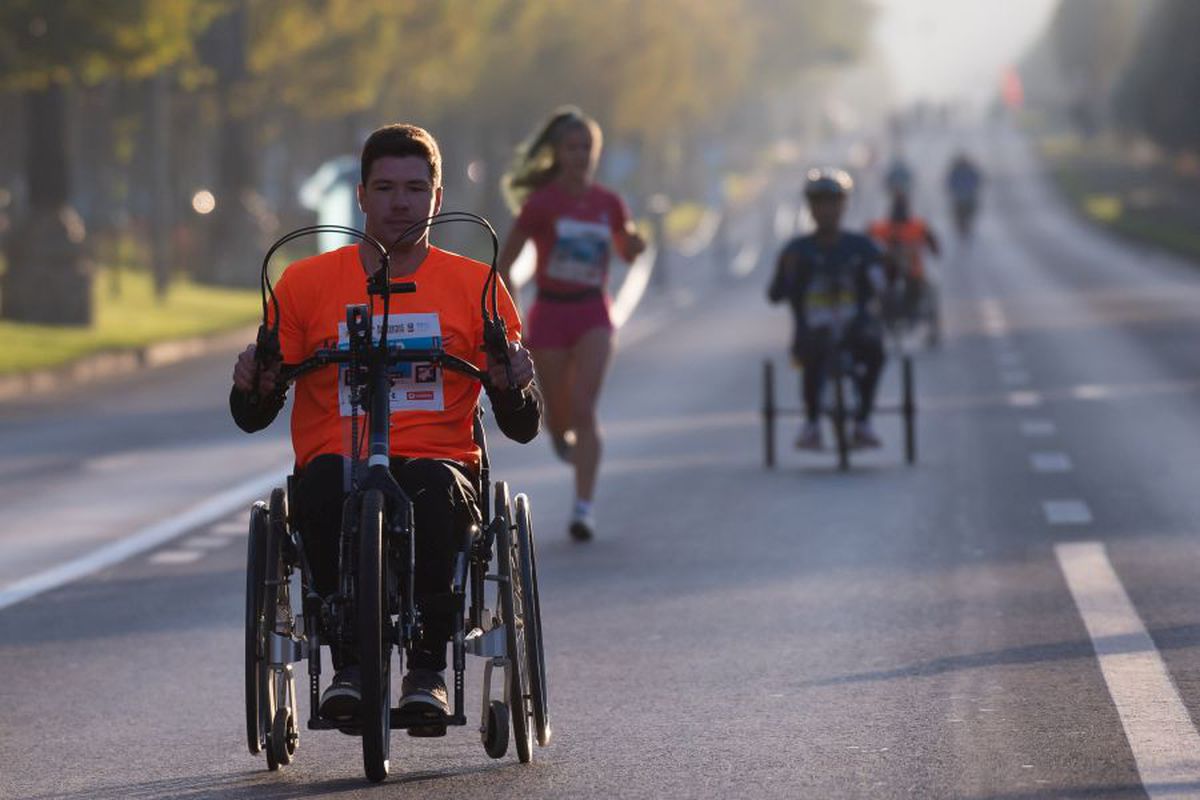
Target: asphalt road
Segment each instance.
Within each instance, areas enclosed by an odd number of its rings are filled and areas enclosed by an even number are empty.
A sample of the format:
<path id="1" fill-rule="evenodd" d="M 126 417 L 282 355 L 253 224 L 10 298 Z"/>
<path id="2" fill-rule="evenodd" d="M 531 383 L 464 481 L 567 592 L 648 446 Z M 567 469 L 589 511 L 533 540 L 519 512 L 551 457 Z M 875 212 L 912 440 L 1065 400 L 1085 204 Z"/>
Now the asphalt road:
<path id="1" fill-rule="evenodd" d="M 382 789 L 363 782 L 357 739 L 304 731 L 296 763 L 275 774 L 244 751 L 240 662 L 245 512 L 234 512 L 99 572 L 0 609 L 0 796 L 25 798 L 556 797 L 1002 798 L 1200 796 L 1200 739 L 1190 717 L 1199 706 L 1200 552 L 1194 540 L 1200 501 L 1191 479 L 1200 463 L 1200 270 L 1105 237 L 1076 221 L 1049 192 L 1022 140 L 1000 130 L 924 134 L 913 146 L 923 209 L 943 225 L 946 341 L 939 352 L 918 352 L 920 464 L 904 466 L 898 420 L 879 418 L 887 446 L 839 474 L 832 455 L 798 454 L 787 445 L 796 422 L 783 426 L 779 468 L 762 469 L 758 389 L 762 358 L 783 359 L 788 312 L 764 306 L 767 251 L 750 275 L 709 284 L 680 267 L 630 322 L 601 407 L 608 438 L 595 541 L 583 547 L 566 540 L 569 476 L 540 441 L 524 448 L 492 439 L 495 474 L 533 496 L 556 740 L 529 765 L 488 759 L 471 728 L 437 740 L 393 740 L 393 778 Z M 287 463 L 286 430 L 245 438 L 223 411 L 229 359 L 212 357 L 25 405 L 0 406 L 0 592 L 64 559 L 112 542 Z M 991 182 L 977 238 L 959 245 L 944 222 L 937 182 L 953 145 L 965 140 L 981 154 Z M 878 178 L 866 177 L 856 214 L 877 210 Z M 471 719 L 481 667 L 473 663 L 468 695 Z M 895 395 L 898 371 L 892 364 L 881 391 Z"/>

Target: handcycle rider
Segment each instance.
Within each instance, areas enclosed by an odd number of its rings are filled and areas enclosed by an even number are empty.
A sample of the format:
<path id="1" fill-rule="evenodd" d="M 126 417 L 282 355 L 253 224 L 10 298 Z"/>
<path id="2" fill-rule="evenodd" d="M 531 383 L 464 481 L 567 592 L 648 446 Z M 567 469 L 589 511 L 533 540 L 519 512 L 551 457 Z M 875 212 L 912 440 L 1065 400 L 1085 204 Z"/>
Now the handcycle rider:
<path id="1" fill-rule="evenodd" d="M 499 309 L 508 334 L 507 366 L 501 353 L 485 352 L 479 299 L 491 267 L 430 245 L 428 227 L 418 225 L 441 209 L 442 165 L 438 144 L 428 132 L 414 125 L 394 124 L 373 131 L 363 146 L 358 201 L 365 216 L 365 232 L 390 248 L 391 277 L 416 282 L 416 293 L 392 295 L 388 324 L 389 336 L 419 336 L 423 347 L 437 346 L 488 371 L 487 393 L 499 427 L 508 438 L 525 444 L 538 434 L 541 413 L 531 357 L 520 341 L 521 322 L 506 288 L 499 286 Z M 416 559 L 414 595 L 422 620 L 420 639 L 410 643 L 399 708 L 416 713 L 448 715 L 449 705 L 443 672 L 456 609 L 451 591 L 452 573 L 461 530 L 479 520 L 477 480 L 480 452 L 472 436 L 480 389 L 472 378 L 428 365 L 403 365 L 393 374 L 390 471 L 413 503 Z M 279 301 L 279 352 L 256 358 L 255 344 L 237 356 L 230 399 L 232 418 L 247 433 L 266 428 L 283 408 L 287 386 L 277 383 L 282 363 L 299 363 L 317 349 L 345 342 L 346 305 L 368 303 L 367 278 L 379 268 L 379 252 L 364 244 L 349 245 L 291 264 L 274 289 Z M 293 515 L 307 554 L 316 591 L 327 598 L 338 589 L 338 547 L 344 499 L 350 488 L 351 414 L 343 372 L 329 366 L 298 378 L 291 425 L 295 464 Z M 320 716 L 350 722 L 358 718 L 361 693 L 357 651 L 331 645 L 335 678 L 321 696 Z M 443 736 L 445 725 L 410 728 L 410 735 Z M 416 224 L 416 232 L 397 240 Z"/>
<path id="2" fill-rule="evenodd" d="M 850 354 L 859 402 L 850 446 L 877 447 L 882 443 L 870 424 L 876 391 L 885 360 L 882 327 L 876 302 L 886 283 L 885 256 L 867 236 L 843 230 L 840 224 L 853 183 L 848 173 L 837 169 L 813 169 L 807 174 L 804 192 L 817 228 L 813 233 L 790 240 L 782 250 L 767 294 L 771 303 L 789 302 L 794 318 L 792 356 L 803 367 L 802 393 L 806 419 L 795 445 L 800 449 L 822 449 L 819 421 L 822 409 L 822 389 L 831 367 L 830 360 L 844 350 Z"/>

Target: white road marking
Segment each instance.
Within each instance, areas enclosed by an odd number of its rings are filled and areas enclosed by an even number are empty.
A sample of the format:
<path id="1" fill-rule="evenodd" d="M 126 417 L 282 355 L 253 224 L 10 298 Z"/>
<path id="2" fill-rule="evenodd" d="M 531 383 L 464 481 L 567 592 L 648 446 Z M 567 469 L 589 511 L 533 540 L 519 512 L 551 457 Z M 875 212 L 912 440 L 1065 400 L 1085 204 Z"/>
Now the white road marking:
<path id="1" fill-rule="evenodd" d="M 1041 419 L 1028 419 L 1022 421 L 1020 427 L 1022 435 L 1030 438 L 1037 437 L 1047 437 L 1055 435 L 1057 430 L 1055 423 L 1049 420 Z"/>
<path id="2" fill-rule="evenodd" d="M 174 565 L 193 562 L 199 559 L 203 556 L 203 552 L 196 550 L 165 550 L 154 554 L 148 558 L 149 563 Z"/>
<path id="3" fill-rule="evenodd" d="M 1055 553 L 1064 577 L 1090 637 L 1106 683 L 1130 745 L 1145 791 L 1151 798 L 1197 796 L 1200 783 L 1200 738 L 1160 655 L 1099 542 L 1076 542 L 1056 544 Z"/>
<path id="4" fill-rule="evenodd" d="M 1028 408 L 1040 406 L 1042 402 L 1042 396 L 1040 392 L 1028 390 L 1010 392 L 1007 396 L 1007 401 L 1009 405 L 1015 407 Z"/>
<path id="5" fill-rule="evenodd" d="M 1082 400 L 1095 400 L 1107 398 L 1112 395 L 1112 388 L 1099 385 L 1081 385 L 1072 388 L 1070 391 L 1072 397 Z"/>
<path id="6" fill-rule="evenodd" d="M 240 518 L 236 520 L 221 522 L 214 525 L 208 529 L 211 534 L 221 536 L 233 536 L 244 535 L 248 533 L 249 520 Z"/>
<path id="7" fill-rule="evenodd" d="M 1055 451 L 1031 452 L 1030 457 L 1031 468 L 1037 473 L 1065 473 L 1073 470 L 1073 464 L 1069 456 L 1065 453 Z"/>
<path id="8" fill-rule="evenodd" d="M 980 302 L 980 312 L 983 330 L 989 337 L 998 338 L 1006 336 L 1009 331 L 1007 319 L 1002 307 L 998 301 L 989 298 Z"/>
<path id="9" fill-rule="evenodd" d="M 282 485 L 291 470 L 290 466 L 272 472 L 257 480 L 241 484 L 213 496 L 130 535 L 63 564 L 0 588 L 0 609 L 119 563 L 171 540 L 188 531 L 226 517 L 237 509 L 249 506 L 253 501 L 265 497 L 276 485 Z"/>
<path id="10" fill-rule="evenodd" d="M 1092 523 L 1093 519 L 1090 509 L 1086 502 L 1076 499 L 1044 500 L 1043 509 L 1047 522 L 1052 525 L 1087 525 Z"/>

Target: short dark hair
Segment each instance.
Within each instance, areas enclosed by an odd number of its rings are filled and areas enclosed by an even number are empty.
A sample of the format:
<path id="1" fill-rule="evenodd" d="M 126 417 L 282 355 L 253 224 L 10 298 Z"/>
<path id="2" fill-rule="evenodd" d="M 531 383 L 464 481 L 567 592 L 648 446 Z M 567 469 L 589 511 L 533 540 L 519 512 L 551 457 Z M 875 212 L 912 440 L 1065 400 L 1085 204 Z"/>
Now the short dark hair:
<path id="1" fill-rule="evenodd" d="M 437 142 L 428 131 L 415 125 L 397 123 L 378 128 L 368 137 L 363 147 L 361 157 L 361 182 L 366 185 L 373 162 L 382 157 L 395 157 L 416 156 L 424 159 L 429 167 L 431 181 L 434 187 L 440 186 L 442 174 L 441 154 Z"/>

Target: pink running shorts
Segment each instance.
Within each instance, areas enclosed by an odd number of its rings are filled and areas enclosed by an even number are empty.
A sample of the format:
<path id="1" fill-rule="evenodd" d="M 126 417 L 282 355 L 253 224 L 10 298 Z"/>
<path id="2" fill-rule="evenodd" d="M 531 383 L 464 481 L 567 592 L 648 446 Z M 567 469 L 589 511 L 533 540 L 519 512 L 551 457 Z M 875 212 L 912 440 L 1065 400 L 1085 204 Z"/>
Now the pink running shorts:
<path id="1" fill-rule="evenodd" d="M 529 310 L 525 322 L 524 342 L 528 347 L 538 349 L 572 349 L 584 335 L 593 329 L 600 328 L 612 331 L 614 327 L 609 311 L 608 298 L 598 292 L 595 296 L 576 301 L 561 301 L 538 297 Z"/>

